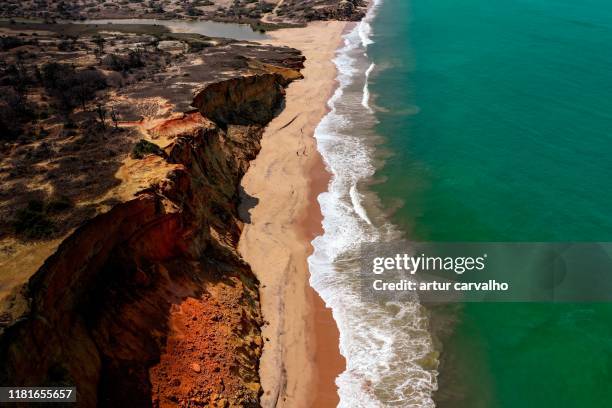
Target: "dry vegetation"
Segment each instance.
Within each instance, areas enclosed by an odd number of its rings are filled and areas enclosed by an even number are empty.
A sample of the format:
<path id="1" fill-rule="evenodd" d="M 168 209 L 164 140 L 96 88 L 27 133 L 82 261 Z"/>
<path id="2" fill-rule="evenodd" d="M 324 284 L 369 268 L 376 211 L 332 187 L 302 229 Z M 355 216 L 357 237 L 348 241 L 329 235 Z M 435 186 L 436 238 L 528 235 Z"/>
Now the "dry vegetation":
<path id="1" fill-rule="evenodd" d="M 0 16 L 7 18 L 36 18 L 52 21 L 58 19 L 119 18 L 199 19 L 250 23 L 254 24 L 259 21 L 274 23 L 301 22 L 315 20 L 359 20 L 365 11 L 366 0 L 194 0 L 83 0 L 71 1 L 25 0 L 7 0 L 0 3 Z"/>
<path id="2" fill-rule="evenodd" d="M 162 50 L 159 46 L 159 38 L 152 35 L 109 33 L 79 35 L 61 35 L 46 31 L 6 32 L 0 39 L 0 229 L 0 238 L 14 234 L 26 240 L 46 239 L 62 235 L 95 213 L 103 194 L 120 183 L 115 174 L 139 137 L 134 129 L 119 125 L 123 119 L 120 112 L 109 102 L 110 96 L 167 70 L 170 65 L 184 59 L 184 55 Z"/>
<path id="3" fill-rule="evenodd" d="M 301 66 L 302 56 L 295 50 L 190 34 L 173 34 L 158 26 L 112 25 L 112 33 L 95 26 L 66 24 L 6 24 L 0 24 L 0 238 L 13 237 L 26 241 L 37 241 L 60 237 L 114 202 L 113 191 L 122 183 L 116 174 L 128 158 L 139 159 L 149 154 L 162 154 L 157 145 L 164 147 L 164 140 L 152 140 L 153 144 L 140 140 L 157 136 L 142 127 L 145 120 L 152 125 L 177 113 L 191 111 L 195 92 L 207 83 L 255 72 L 267 64 Z"/>
<path id="4" fill-rule="evenodd" d="M 0 343 L 0 384 L 76 384 L 82 406 L 196 406 L 235 407 L 257 406 L 261 390 L 257 368 L 263 345 L 257 280 L 236 249 L 242 225 L 239 212 L 239 182 L 260 149 L 263 128 L 282 106 L 285 85 L 299 78 L 305 57 L 296 49 L 182 33 L 172 34 L 162 27 L 115 24 L 111 26 L 0 22 Z"/>

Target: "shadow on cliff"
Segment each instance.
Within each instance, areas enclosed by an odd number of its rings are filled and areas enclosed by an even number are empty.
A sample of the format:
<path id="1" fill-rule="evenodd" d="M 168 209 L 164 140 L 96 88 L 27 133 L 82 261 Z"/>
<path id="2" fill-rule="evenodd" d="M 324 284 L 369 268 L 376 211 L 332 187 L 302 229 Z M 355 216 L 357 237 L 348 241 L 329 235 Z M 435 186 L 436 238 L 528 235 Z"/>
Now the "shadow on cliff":
<path id="1" fill-rule="evenodd" d="M 100 354 L 101 362 L 97 394 L 97 405 L 101 407 L 118 407 L 126 402 L 126 395 L 130 395 L 130 407 L 150 407 L 156 396 L 153 387 L 171 383 L 176 380 L 167 363 L 156 370 L 154 385 L 151 375 L 151 369 L 159 364 L 170 338 L 179 336 L 179 344 L 187 342 L 185 338 L 200 333 L 194 327 L 191 333 L 174 333 L 176 329 L 171 322 L 173 315 L 186 313 L 183 306 L 189 298 L 204 308 L 211 307 L 211 294 L 201 282 L 214 287 L 220 283 L 232 287 L 236 285 L 232 279 L 240 269 L 238 265 L 221 261 L 208 262 L 203 259 L 196 263 L 178 258 L 159 263 L 146 262 L 139 266 L 125 262 L 126 258 L 122 255 L 113 258 L 100 275 L 100 289 L 91 293 L 83 307 L 83 318 L 88 325 L 88 331 Z M 103 284 L 108 277 L 107 273 L 114 276 L 109 283 Z M 214 331 L 214 327 L 207 327 L 206 331 Z M 185 364 L 174 360 L 174 364 Z M 187 382 L 183 375 L 182 382 Z"/>
<path id="2" fill-rule="evenodd" d="M 259 199 L 255 197 L 248 194 L 242 185 L 237 188 L 239 188 L 239 194 L 240 202 L 238 208 L 238 213 L 240 218 L 244 223 L 251 224 L 251 215 L 250 211 L 259 203 Z"/>
<path id="3" fill-rule="evenodd" d="M 262 74 L 236 78 L 211 84 L 196 96 L 194 106 L 217 127 L 205 123 L 176 137 L 167 158 L 170 164 L 179 164 L 159 182 L 81 225 L 66 239 L 23 288 L 22 296 L 29 306 L 18 311 L 0 334 L 0 384 L 25 386 L 62 384 L 77 385 L 79 405 L 85 407 L 157 407 L 161 399 L 168 399 L 172 406 L 258 406 L 262 390 L 259 383 L 258 364 L 263 344 L 257 279 L 237 251 L 241 228 L 238 218 L 251 223 L 249 212 L 259 201 L 239 188 L 240 181 L 260 149 L 263 127 L 282 109 L 285 79 L 279 74 Z M 209 324 L 192 333 L 178 330 L 176 323 L 183 312 L 182 307 L 193 299 L 198 303 L 196 321 L 207 319 Z M 87 188 L 76 175 L 66 188 Z M 66 157 L 59 165 L 65 172 L 71 169 L 71 160 Z M 97 162 L 98 173 L 86 174 L 99 178 L 102 165 Z M 198 340 L 186 345 L 188 337 Z"/>
<path id="4" fill-rule="evenodd" d="M 108 255 L 98 261 L 91 253 L 79 255 L 89 259 L 88 267 L 74 270 L 70 267 L 71 262 L 57 259 L 45 267 L 32 279 L 27 290 L 33 294 L 30 313 L 4 331 L 0 340 L 0 385 L 19 384 L 23 386 L 77 386 L 79 407 L 122 407 L 129 401 L 129 407 L 150 407 L 155 400 L 150 370 L 158 364 L 174 328 L 170 325 L 171 314 L 182 314 L 182 304 L 191 299 L 205 307 L 218 309 L 218 303 L 207 289 L 221 285 L 232 289 L 238 281 L 253 288 L 257 281 L 248 276 L 248 267 L 237 259 L 229 250 L 215 246 L 209 248 L 197 260 L 183 254 L 168 252 L 166 248 L 157 247 L 155 252 L 163 255 L 163 260 L 149 256 L 120 240 L 114 244 Z M 157 375 L 157 380 L 170 385 L 174 379 L 162 369 Z M 78 244 L 63 255 L 78 255 Z M 166 244 L 155 240 L 147 243 L 146 247 Z M 207 332 L 223 331 L 208 327 Z M 82 259 L 76 259 L 76 264 L 83 264 Z M 147 240 L 156 237 L 152 233 Z"/>

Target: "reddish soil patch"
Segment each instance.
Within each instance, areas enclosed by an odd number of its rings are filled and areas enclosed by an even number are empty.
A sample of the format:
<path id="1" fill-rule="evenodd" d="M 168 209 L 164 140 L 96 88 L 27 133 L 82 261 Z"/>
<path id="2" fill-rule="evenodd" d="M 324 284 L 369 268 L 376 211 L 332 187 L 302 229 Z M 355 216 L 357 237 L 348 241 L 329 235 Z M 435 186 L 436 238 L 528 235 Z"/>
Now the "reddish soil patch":
<path id="1" fill-rule="evenodd" d="M 237 374 L 245 369 L 242 366 L 250 354 L 257 352 L 261 347 L 261 340 L 259 336 L 251 337 L 252 327 L 246 311 L 241 305 L 245 289 L 239 279 L 233 279 L 231 286 L 224 283 L 217 284 L 213 289 L 217 293 L 213 296 L 207 293 L 198 298 L 187 298 L 182 303 L 172 306 L 169 318 L 170 328 L 165 349 L 162 352 L 159 363 L 150 369 L 153 405 L 158 407 L 195 406 L 234 406 L 237 402 L 241 406 L 246 406 L 255 401 L 241 400 L 241 396 L 246 396 L 243 382 Z M 258 392 L 259 386 L 256 382 L 246 386 Z M 221 395 L 237 396 L 237 400 L 229 401 Z"/>

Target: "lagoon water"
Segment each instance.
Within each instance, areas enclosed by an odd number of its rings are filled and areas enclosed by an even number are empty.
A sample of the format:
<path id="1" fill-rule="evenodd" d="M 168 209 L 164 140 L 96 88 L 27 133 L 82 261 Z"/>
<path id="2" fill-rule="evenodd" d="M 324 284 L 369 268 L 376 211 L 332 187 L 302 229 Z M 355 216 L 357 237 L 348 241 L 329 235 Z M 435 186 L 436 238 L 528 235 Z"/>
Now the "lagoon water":
<path id="1" fill-rule="evenodd" d="M 371 187 L 388 211 L 393 210 L 392 222 L 411 239 L 441 241 L 611 241 L 612 229 L 612 3 L 606 0 L 383 0 L 372 23 L 372 41 L 366 55 L 375 65 L 367 90 L 378 122 L 374 129 L 384 142 L 377 146 L 375 156 L 385 159 L 373 176 L 382 182 Z M 438 406 L 458 408 L 527 407 L 608 407 L 612 398 L 612 304 L 548 304 L 518 303 L 514 304 L 469 304 L 451 308 L 440 334 L 443 343 L 438 389 L 433 395 Z"/>
<path id="2" fill-rule="evenodd" d="M 266 34 L 261 32 L 252 30 L 251 26 L 246 24 L 226 23 L 210 21 L 190 20 L 171 20 L 149 19 L 93 19 L 75 22 L 81 24 L 88 24 L 109 25 L 110 30 L 113 24 L 129 24 L 158 25 L 167 27 L 174 32 L 181 32 L 194 33 L 212 37 L 222 37 L 240 40 L 254 40 L 267 38 Z"/>

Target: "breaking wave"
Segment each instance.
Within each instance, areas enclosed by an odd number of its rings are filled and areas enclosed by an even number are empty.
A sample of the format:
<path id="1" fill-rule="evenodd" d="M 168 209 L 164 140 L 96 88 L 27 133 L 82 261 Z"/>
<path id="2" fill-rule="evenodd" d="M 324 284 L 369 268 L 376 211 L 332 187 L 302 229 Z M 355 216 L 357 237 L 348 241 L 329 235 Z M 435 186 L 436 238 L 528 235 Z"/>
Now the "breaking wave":
<path id="1" fill-rule="evenodd" d="M 344 36 L 344 46 L 340 48 L 334 61 L 337 68 L 339 86 L 328 102 L 330 110 L 319 124 L 315 132 L 317 146 L 332 177 L 327 190 L 318 197 L 323 216 L 323 234 L 313 240 L 314 253 L 309 257 L 310 282 L 331 309 L 340 332 L 340 351 L 347 361 L 346 370 L 335 380 L 339 389 L 340 407 L 434 407 L 431 393 L 437 389 L 437 373 L 435 369 L 423 367 L 422 361 L 435 356 L 426 313 L 418 301 L 402 302 L 374 302 L 361 298 L 359 261 L 352 254 L 361 244 L 387 241 L 397 237 L 397 230 L 387 222 L 384 216 L 368 214 L 368 209 L 377 207 L 376 201 L 363 186 L 374 175 L 375 169 L 373 159 L 376 117 L 369 103 L 368 81 L 376 66 L 367 58 L 367 47 L 374 43 L 371 23 L 381 2 L 375 1 L 364 19 L 351 31 Z"/>

